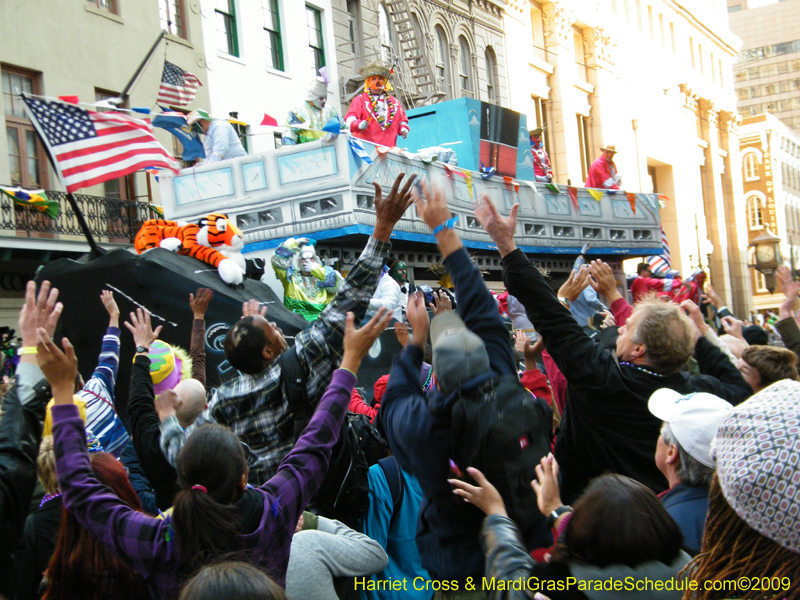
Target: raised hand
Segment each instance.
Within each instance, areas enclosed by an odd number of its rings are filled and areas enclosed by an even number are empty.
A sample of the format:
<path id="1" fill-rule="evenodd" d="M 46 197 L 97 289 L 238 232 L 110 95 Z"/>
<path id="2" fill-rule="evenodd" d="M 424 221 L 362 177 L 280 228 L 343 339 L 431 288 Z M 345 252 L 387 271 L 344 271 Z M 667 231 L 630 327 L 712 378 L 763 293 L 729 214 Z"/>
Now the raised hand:
<path id="1" fill-rule="evenodd" d="M 617 288 L 617 282 L 610 266 L 601 260 L 592 260 L 588 265 L 589 272 L 591 276 L 589 283 L 596 292 L 603 295 L 610 304 L 622 297 Z"/>
<path id="2" fill-rule="evenodd" d="M 448 481 L 453 488 L 453 493 L 463 498 L 465 502 L 471 503 L 488 515 L 498 514 L 504 516 L 508 516 L 503 500 L 498 491 L 486 478 L 481 471 L 472 467 L 467 467 L 467 473 L 476 481 L 477 487 L 458 479 L 449 479 Z"/>
<path id="3" fill-rule="evenodd" d="M 102 303 L 109 314 L 109 327 L 119 327 L 119 321 L 120 311 L 116 302 L 112 290 L 102 290 L 100 297 Z"/>
<path id="4" fill-rule="evenodd" d="M 425 223 L 432 230 L 451 218 L 452 214 L 442 193 L 438 186 L 431 186 L 426 180 L 420 182 L 419 189 L 414 188 L 412 192 L 417 214 Z"/>
<path id="5" fill-rule="evenodd" d="M 351 311 L 347 313 L 345 333 L 343 347 L 344 345 L 343 357 L 340 368 L 346 369 L 355 374 L 360 366 L 361 362 L 375 341 L 386 328 L 392 320 L 392 313 L 384 307 L 380 307 L 374 316 L 364 325 L 358 329 L 354 326 L 354 315 Z"/>
<path id="6" fill-rule="evenodd" d="M 433 296 L 434 301 L 428 305 L 435 316 L 442 312 L 448 311 L 452 311 L 452 303 L 449 295 L 441 289 L 434 293 Z"/>
<path id="7" fill-rule="evenodd" d="M 197 320 L 203 320 L 211 300 L 213 297 L 213 291 L 208 288 L 197 288 L 196 296 L 190 293 L 189 305 L 193 312 L 193 318 Z"/>
<path id="8" fill-rule="evenodd" d="M 413 335 L 411 343 L 420 348 L 424 349 L 430 326 L 430 320 L 425 305 L 425 298 L 421 291 L 416 293 L 409 295 L 406 316 L 410 326 L 411 326 Z"/>
<path id="9" fill-rule="evenodd" d="M 242 317 L 254 316 L 258 316 L 265 317 L 267 313 L 267 305 L 262 305 L 256 300 L 252 299 L 243 303 Z"/>
<path id="10" fill-rule="evenodd" d="M 571 303 L 576 300 L 580 296 L 584 289 L 588 286 L 590 281 L 588 268 L 584 264 L 578 271 L 572 270 L 567 280 L 559 289 L 557 294 L 559 298 L 563 297 L 569 299 Z"/>
<path id="11" fill-rule="evenodd" d="M 62 339 L 63 352 L 55 345 L 46 329 L 39 327 L 37 331 L 37 354 L 39 365 L 48 382 L 51 386 L 55 404 L 71 404 L 73 400 L 78 361 L 73 347 L 67 338 Z"/>
<path id="12" fill-rule="evenodd" d="M 743 336 L 743 322 L 731 316 L 727 316 L 720 319 L 725 333 L 726 333 L 738 338 L 746 343 Z"/>
<path id="13" fill-rule="evenodd" d="M 397 322 L 395 325 L 395 334 L 400 344 L 404 349 L 409 342 L 411 338 L 409 331 L 408 325 L 405 323 Z"/>
<path id="14" fill-rule="evenodd" d="M 377 182 L 373 182 L 375 190 L 374 205 L 376 213 L 376 224 L 372 236 L 383 242 L 388 242 L 394 226 L 413 202 L 410 191 L 411 186 L 416 178 L 416 174 L 410 175 L 401 191 L 399 188 L 406 174 L 401 172 L 397 177 L 388 196 L 384 200 L 381 187 Z"/>
<path id="15" fill-rule="evenodd" d="M 32 280 L 27 283 L 24 303 L 20 312 L 18 323 L 23 347 L 32 347 L 37 345 L 38 337 L 37 329 L 42 328 L 46 331 L 48 337 L 52 338 L 59 318 L 63 309 L 63 304 L 57 301 L 59 292 L 57 288 L 52 288 L 49 281 L 42 281 L 38 295 L 36 293 L 36 282 Z M 33 357 L 35 362 L 35 355 L 23 355 L 22 359 Z"/>
<path id="16" fill-rule="evenodd" d="M 704 320 L 699 307 L 691 300 L 688 299 L 680 303 L 680 306 L 694 323 L 700 335 L 704 335 L 710 329 Z"/>
<path id="17" fill-rule="evenodd" d="M 497 246 L 499 252 L 503 257 L 516 249 L 514 239 L 514 235 L 516 231 L 516 220 L 519 204 L 516 204 L 511 208 L 509 217 L 502 217 L 486 194 L 481 194 L 479 198 L 478 204 L 474 212 L 481 226 L 485 229 Z"/>
<path id="18" fill-rule="evenodd" d="M 158 337 L 162 329 L 160 325 L 153 331 L 151 323 L 150 313 L 138 307 L 135 312 L 130 312 L 130 322 L 125 321 L 125 326 L 130 330 L 133 336 L 134 343 L 136 347 L 142 346 L 149 349 L 152 344 Z"/>
<path id="19" fill-rule="evenodd" d="M 535 468 L 537 479 L 531 482 L 532 487 L 537 496 L 537 504 L 541 513 L 547 517 L 555 510 L 563 505 L 560 495 L 560 491 L 558 480 L 559 466 L 554 456 L 551 454 L 542 458 L 539 465 Z"/>

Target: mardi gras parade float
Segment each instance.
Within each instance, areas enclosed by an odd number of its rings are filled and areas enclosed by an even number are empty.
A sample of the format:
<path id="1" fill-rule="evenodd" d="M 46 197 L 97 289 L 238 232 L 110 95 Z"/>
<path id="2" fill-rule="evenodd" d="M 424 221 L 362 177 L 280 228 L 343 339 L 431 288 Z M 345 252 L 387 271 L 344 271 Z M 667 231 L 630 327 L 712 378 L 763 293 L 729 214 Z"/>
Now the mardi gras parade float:
<path id="1" fill-rule="evenodd" d="M 124 312 L 138 306 L 148 309 L 163 328 L 161 336 L 167 343 L 187 348 L 192 322 L 187 298 L 200 286 L 213 289 L 216 295 L 206 315 L 206 366 L 209 388 L 236 374 L 225 360 L 222 343 L 230 325 L 241 315 L 241 303 L 253 297 L 268 306 L 270 316 L 290 339 L 315 317 L 301 292 L 293 304 L 287 281 L 302 272 L 297 288 L 327 289 L 329 301 L 342 276 L 353 266 L 375 223 L 373 182 L 389 190 L 400 172 L 425 178 L 442 189 L 457 220 L 455 227 L 488 280 L 500 280 L 499 255 L 472 213 L 477 196 L 486 193 L 504 215 L 519 202 L 517 245 L 552 272 L 570 272 L 574 258 L 588 241 L 592 254 L 618 265 L 622 258 L 661 254 L 658 195 L 560 185 L 537 177 L 525 115 L 467 97 L 407 111 L 407 137 L 388 147 L 352 134 L 359 128 L 359 119 L 342 121 L 316 141 L 284 145 L 273 150 L 197 165 L 174 173 L 164 169 L 159 176 L 164 220 L 174 222 L 175 232 L 143 228 L 136 240 L 139 255 L 122 249 L 82 262 L 62 259 L 49 264 L 37 275 L 60 288 L 65 305 L 76 318 L 63 321 L 62 332 L 76 344 L 83 369 L 93 368 L 105 327 L 94 310 L 82 310 L 106 288 L 116 292 Z M 394 228 L 392 258 L 402 264 L 398 281 L 406 292 L 422 284 L 448 286 L 434 237 L 411 207 Z M 393 332 L 387 330 L 365 361 L 360 380 L 369 389 L 377 377 L 386 373 L 399 346 Z M 119 377 L 127 377 L 133 350 L 124 344 Z M 302 266 L 302 249 L 309 250 L 308 274 Z M 179 239 L 174 248 L 162 242 L 163 238 Z M 192 239 L 191 247 L 182 248 L 185 239 Z"/>

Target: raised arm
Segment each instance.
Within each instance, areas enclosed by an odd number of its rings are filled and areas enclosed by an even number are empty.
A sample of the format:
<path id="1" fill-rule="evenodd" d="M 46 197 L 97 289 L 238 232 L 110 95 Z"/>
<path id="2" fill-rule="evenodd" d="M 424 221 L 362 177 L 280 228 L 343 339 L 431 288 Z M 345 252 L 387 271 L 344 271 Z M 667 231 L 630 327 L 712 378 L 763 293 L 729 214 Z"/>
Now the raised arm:
<path id="1" fill-rule="evenodd" d="M 190 349 L 189 353 L 192 359 L 192 377 L 198 381 L 205 387 L 206 380 L 205 361 L 205 314 L 213 297 L 213 291 L 207 288 L 198 288 L 197 295 L 190 294 L 189 304 L 193 314 L 193 320 L 191 334 Z"/>

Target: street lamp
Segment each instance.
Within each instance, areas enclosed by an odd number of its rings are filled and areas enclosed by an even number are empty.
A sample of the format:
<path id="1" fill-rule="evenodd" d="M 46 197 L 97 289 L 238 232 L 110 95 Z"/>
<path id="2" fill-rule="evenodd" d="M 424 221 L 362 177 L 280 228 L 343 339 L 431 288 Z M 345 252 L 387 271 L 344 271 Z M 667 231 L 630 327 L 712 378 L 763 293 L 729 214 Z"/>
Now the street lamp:
<path id="1" fill-rule="evenodd" d="M 750 245 L 755 251 L 755 263 L 749 266 L 753 267 L 764 275 L 767 289 L 772 294 L 775 288 L 775 272 L 782 261 L 780 251 L 780 246 L 781 238 L 771 232 L 767 228 L 758 237 L 754 239 Z"/>

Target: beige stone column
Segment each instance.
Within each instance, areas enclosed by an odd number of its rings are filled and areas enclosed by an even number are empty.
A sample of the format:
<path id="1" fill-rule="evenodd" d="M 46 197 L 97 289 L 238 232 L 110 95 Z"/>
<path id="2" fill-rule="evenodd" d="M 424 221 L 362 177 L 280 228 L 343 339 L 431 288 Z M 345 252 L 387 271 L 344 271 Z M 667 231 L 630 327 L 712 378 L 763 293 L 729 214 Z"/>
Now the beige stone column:
<path id="1" fill-rule="evenodd" d="M 545 31 L 545 47 L 547 51 L 547 60 L 554 68 L 553 73 L 548 79 L 550 91 L 548 116 L 550 147 L 547 149 L 559 183 L 566 184 L 569 179 L 573 185 L 582 186 L 580 156 L 576 151 L 578 139 L 576 112 L 576 99 L 574 90 L 575 70 L 575 57 L 572 26 L 575 20 L 575 16 L 564 1 L 542 3 Z"/>
<path id="2" fill-rule="evenodd" d="M 723 193 L 729 245 L 728 250 L 728 257 L 731 282 L 731 295 L 728 300 L 734 313 L 741 317 L 747 316 L 753 308 L 753 296 L 751 270 L 749 265 L 747 219 L 746 206 L 744 198 L 739 145 L 738 126 L 740 118 L 732 112 L 720 111 L 718 118 L 722 149 L 726 151 L 728 155 L 724 158 Z"/>

